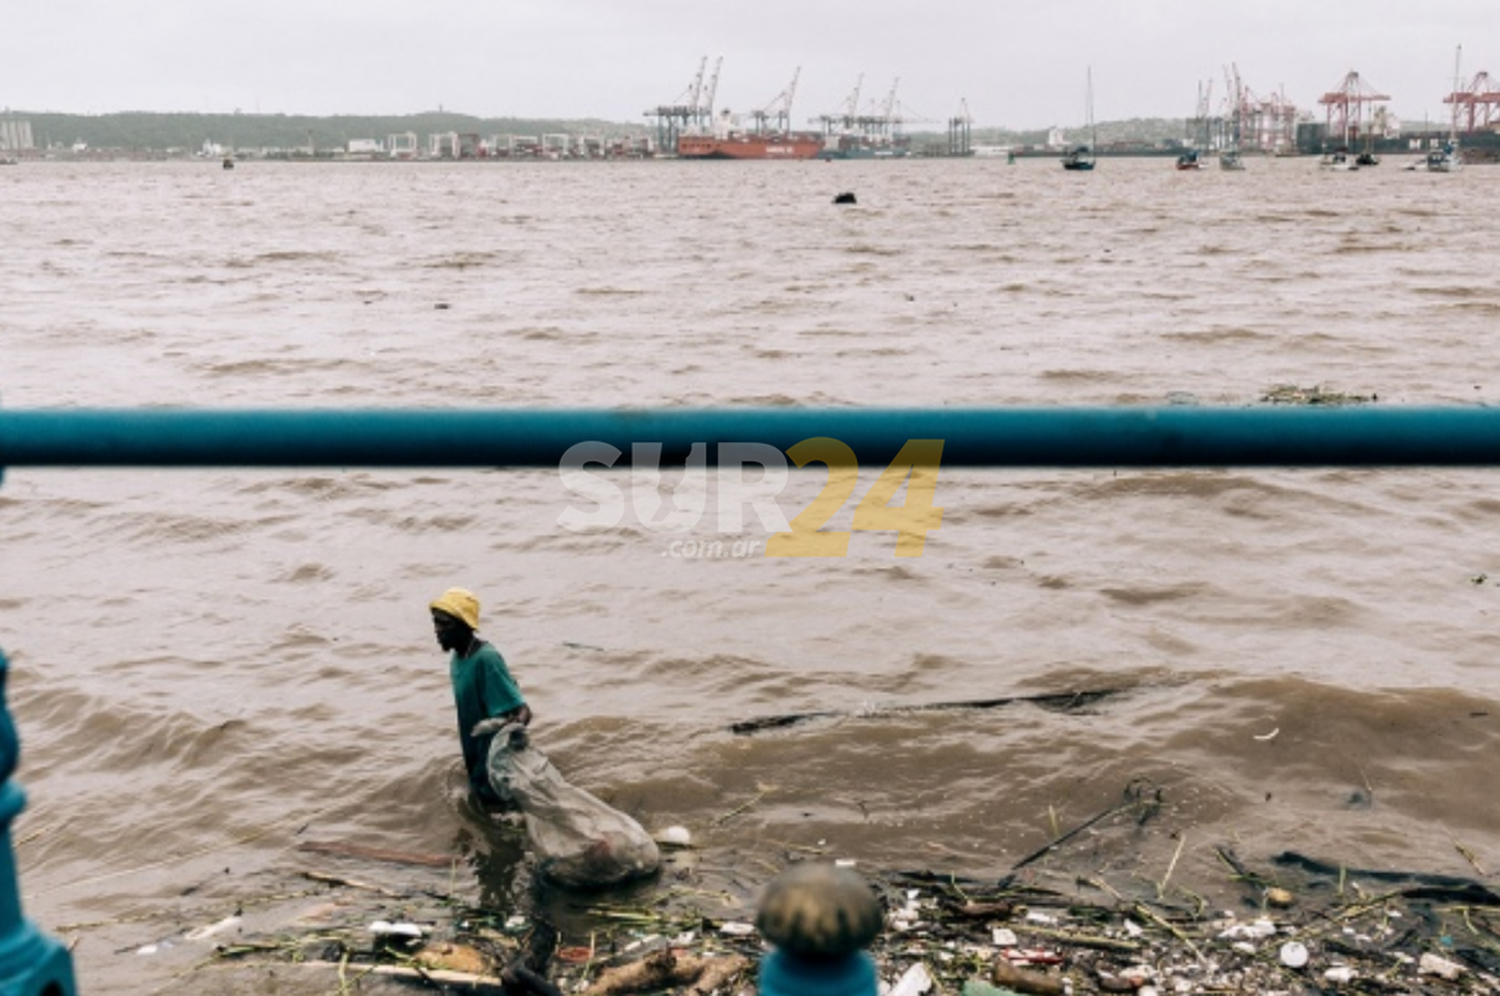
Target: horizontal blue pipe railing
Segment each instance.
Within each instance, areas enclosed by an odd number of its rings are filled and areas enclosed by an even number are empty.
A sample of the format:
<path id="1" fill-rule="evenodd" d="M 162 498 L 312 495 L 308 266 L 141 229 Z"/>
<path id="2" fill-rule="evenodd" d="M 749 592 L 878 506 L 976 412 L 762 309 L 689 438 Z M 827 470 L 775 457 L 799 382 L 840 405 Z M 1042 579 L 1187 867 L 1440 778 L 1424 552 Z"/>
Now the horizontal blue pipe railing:
<path id="1" fill-rule="evenodd" d="M 809 437 L 833 437 L 850 447 L 861 464 L 887 465 L 908 439 L 943 439 L 942 467 L 1492 466 L 1500 464 L 1500 408 L 1397 408 L 1288 406 L 1248 408 L 1061 408 L 521 410 L 0 410 L 0 471 L 7 467 L 159 466 L 236 467 L 556 467 L 570 447 L 581 442 L 602 441 L 624 452 L 616 466 L 629 466 L 632 442 L 661 443 L 660 464 L 682 464 L 694 443 L 755 442 L 784 450 Z M 708 446 L 707 459 L 714 463 L 716 446 Z"/>

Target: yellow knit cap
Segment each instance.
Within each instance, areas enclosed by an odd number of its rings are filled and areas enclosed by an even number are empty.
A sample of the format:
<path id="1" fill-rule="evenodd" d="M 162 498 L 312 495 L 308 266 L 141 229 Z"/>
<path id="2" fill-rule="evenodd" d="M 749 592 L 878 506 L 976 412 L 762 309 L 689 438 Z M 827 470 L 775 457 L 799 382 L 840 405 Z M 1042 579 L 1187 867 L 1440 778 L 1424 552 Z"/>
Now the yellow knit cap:
<path id="1" fill-rule="evenodd" d="M 479 603 L 475 595 L 466 589 L 458 588 L 450 588 L 429 605 L 431 609 L 441 611 L 461 621 L 472 630 L 477 630 L 479 625 Z"/>

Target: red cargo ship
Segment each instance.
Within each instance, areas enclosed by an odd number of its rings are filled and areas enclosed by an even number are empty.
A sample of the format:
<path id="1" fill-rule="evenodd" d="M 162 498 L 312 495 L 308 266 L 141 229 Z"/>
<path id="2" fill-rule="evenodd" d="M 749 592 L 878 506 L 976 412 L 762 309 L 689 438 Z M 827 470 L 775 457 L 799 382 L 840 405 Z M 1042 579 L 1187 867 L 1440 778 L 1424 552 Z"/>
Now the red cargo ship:
<path id="1" fill-rule="evenodd" d="M 677 152 L 679 157 L 686 159 L 814 159 L 825 148 L 822 136 L 816 133 L 758 133 L 730 132 L 722 136 L 712 135 L 682 135 L 678 137 Z"/>

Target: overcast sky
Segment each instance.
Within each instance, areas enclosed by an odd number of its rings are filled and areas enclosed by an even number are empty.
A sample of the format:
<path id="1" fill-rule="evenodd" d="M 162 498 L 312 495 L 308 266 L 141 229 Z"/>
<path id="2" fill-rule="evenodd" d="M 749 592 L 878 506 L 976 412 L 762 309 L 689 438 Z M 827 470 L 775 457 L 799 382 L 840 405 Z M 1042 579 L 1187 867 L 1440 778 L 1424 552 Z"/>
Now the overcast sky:
<path id="1" fill-rule="evenodd" d="M 1093 72 L 1096 119 L 1193 116 L 1200 86 L 1212 80 L 1215 104 L 1225 91 L 1224 68 L 1235 63 L 1247 87 L 1263 97 L 1277 92 L 1323 119 L 1317 100 L 1355 69 L 1405 121 L 1446 121 L 1457 47 L 1463 45 L 1462 76 L 1500 68 L 1500 0 L 757 0 L 271 0 L 8 0 L 0 42 L 0 108 L 93 113 L 134 110 L 311 114 L 404 114 L 439 108 L 488 117 L 600 118 L 645 124 L 644 110 L 682 98 L 706 56 L 711 68 L 722 57 L 716 105 L 741 112 L 769 106 L 801 71 L 792 111 L 795 125 L 844 108 L 862 73 L 861 112 L 883 104 L 895 81 L 902 114 L 940 124 L 966 106 L 976 125 L 1027 128 L 1079 124 L 1084 118 L 1086 75 Z"/>

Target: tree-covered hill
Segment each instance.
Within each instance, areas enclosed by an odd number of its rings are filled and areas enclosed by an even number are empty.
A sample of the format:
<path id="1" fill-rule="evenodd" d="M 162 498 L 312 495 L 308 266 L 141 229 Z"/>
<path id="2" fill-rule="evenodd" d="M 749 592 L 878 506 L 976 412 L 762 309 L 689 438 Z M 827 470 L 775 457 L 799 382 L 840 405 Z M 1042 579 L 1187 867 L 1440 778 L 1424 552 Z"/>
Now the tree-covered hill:
<path id="1" fill-rule="evenodd" d="M 420 136 L 450 132 L 475 133 L 485 136 L 501 134 L 646 135 L 650 130 L 648 122 L 628 124 L 589 120 L 544 120 L 505 118 L 486 118 L 441 111 L 399 116 L 343 116 L 327 117 L 274 114 L 225 114 L 126 112 L 95 115 L 14 111 L 8 115 L 31 122 L 34 143 L 39 147 L 68 146 L 84 142 L 92 149 L 119 149 L 133 151 L 200 148 L 207 142 L 238 149 L 344 149 L 352 139 L 384 139 L 389 135 L 413 132 Z"/>

